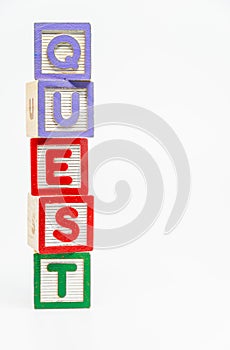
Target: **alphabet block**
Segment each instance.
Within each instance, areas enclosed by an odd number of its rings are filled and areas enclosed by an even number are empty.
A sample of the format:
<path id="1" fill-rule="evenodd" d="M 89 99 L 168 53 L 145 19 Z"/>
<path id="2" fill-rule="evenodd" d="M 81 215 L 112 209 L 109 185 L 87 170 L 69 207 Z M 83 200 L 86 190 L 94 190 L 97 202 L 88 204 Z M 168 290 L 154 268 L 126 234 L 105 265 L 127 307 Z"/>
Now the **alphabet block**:
<path id="1" fill-rule="evenodd" d="M 59 137 L 92 137 L 94 133 L 93 116 L 93 83 L 89 82 L 77 82 L 62 80 L 47 80 L 43 81 L 36 81 L 26 84 L 26 116 L 27 136 L 32 137 L 44 137 L 48 138 Z"/>
<path id="2" fill-rule="evenodd" d="M 35 79 L 53 79 L 57 78 L 71 80 L 90 80 L 91 74 L 91 28 L 89 23 L 36 23 L 34 28 L 35 42 Z"/>
<path id="3" fill-rule="evenodd" d="M 42 255 L 38 254 L 34 254 L 34 303 L 35 309 L 81 308 L 90 308 L 90 257 L 89 253 L 73 253 L 71 254 L 46 254 Z"/>
<path id="4" fill-rule="evenodd" d="M 93 238 L 94 212 L 93 208 L 94 204 L 93 196 L 61 196 L 45 197 L 31 196 L 29 193 L 28 198 L 28 245 L 41 254 L 51 254 L 72 252 L 91 251 L 93 248 Z"/>
<path id="5" fill-rule="evenodd" d="M 82 139 L 52 138 L 50 139 L 36 138 L 30 139 L 31 153 L 31 191 L 32 195 L 56 195 L 65 194 L 69 195 L 88 194 L 88 139 Z"/>

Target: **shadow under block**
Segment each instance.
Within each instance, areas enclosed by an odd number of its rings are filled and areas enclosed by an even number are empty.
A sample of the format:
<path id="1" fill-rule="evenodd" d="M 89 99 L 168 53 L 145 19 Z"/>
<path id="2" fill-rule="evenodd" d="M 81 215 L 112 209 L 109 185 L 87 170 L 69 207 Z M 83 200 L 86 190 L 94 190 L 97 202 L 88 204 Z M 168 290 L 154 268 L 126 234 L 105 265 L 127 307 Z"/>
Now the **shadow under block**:
<path id="1" fill-rule="evenodd" d="M 90 308 L 90 253 L 73 253 L 71 254 L 58 254 L 46 255 L 34 254 L 34 305 L 35 309 L 75 308 Z"/>
<path id="2" fill-rule="evenodd" d="M 31 172 L 31 194 L 34 195 L 79 195 L 88 193 L 88 139 L 82 139 L 50 138 L 52 139 L 34 138 L 30 140 Z"/>
<path id="3" fill-rule="evenodd" d="M 62 80 L 45 80 L 43 81 L 34 81 L 26 84 L 26 128 L 28 137 L 44 137 L 48 138 L 59 137 L 93 137 L 94 133 L 93 108 L 94 101 L 93 96 L 93 82 L 78 82 Z"/>
<path id="4" fill-rule="evenodd" d="M 55 79 L 55 78 L 71 80 L 90 80 L 91 76 L 91 27 L 89 23 L 35 23 L 34 28 L 34 39 L 35 79 Z"/>
<path id="5" fill-rule="evenodd" d="M 51 254 L 68 253 L 86 251 L 91 251 L 93 247 L 94 205 L 94 200 L 93 196 L 61 196 L 45 197 L 31 196 L 29 193 L 28 198 L 27 235 L 28 245 L 40 254 Z"/>

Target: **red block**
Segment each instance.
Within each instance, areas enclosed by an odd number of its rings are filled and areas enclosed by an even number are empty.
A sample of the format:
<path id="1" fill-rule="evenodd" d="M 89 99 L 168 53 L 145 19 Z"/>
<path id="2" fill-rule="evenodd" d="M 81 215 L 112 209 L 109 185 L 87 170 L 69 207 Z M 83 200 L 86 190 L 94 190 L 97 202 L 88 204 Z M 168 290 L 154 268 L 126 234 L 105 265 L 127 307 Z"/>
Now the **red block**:
<path id="1" fill-rule="evenodd" d="M 79 138 L 75 139 L 67 138 L 32 138 L 30 143 L 31 147 L 31 193 L 36 196 L 41 195 L 79 195 L 88 193 L 88 140 Z"/>
<path id="2" fill-rule="evenodd" d="M 93 196 L 65 196 L 41 197 L 28 195 L 28 244 L 35 250 L 41 254 L 51 254 L 72 252 L 91 251 L 93 248 L 93 220 L 94 212 L 93 207 L 94 203 Z"/>

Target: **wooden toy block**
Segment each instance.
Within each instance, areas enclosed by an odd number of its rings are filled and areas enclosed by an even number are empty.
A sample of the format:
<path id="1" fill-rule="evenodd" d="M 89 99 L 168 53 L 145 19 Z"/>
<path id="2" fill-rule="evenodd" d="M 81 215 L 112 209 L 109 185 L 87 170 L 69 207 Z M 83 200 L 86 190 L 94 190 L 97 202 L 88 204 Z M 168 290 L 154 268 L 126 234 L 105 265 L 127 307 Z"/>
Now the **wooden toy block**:
<path id="1" fill-rule="evenodd" d="M 58 254 L 46 255 L 34 254 L 34 303 L 35 309 L 47 309 L 70 308 L 90 308 L 90 253 L 73 253 L 71 254 Z"/>
<path id="2" fill-rule="evenodd" d="M 93 248 L 93 238 L 94 212 L 93 208 L 94 202 L 93 196 L 61 196 L 45 197 L 31 196 L 29 193 L 28 198 L 28 245 L 41 254 L 51 254 L 72 252 L 91 251 Z"/>
<path id="3" fill-rule="evenodd" d="M 35 79 L 53 79 L 57 78 L 71 80 L 90 80 L 91 76 L 91 28 L 89 23 L 36 23 L 34 27 L 34 35 L 35 45 L 34 49 L 35 53 Z"/>
<path id="4" fill-rule="evenodd" d="M 45 80 L 43 81 L 36 81 L 26 84 L 26 120 L 27 136 L 32 137 L 44 137 L 48 138 L 59 137 L 92 137 L 94 133 L 93 114 L 93 82 L 78 82 L 62 80 Z"/>
<path id="5" fill-rule="evenodd" d="M 59 194 L 71 195 L 88 194 L 88 139 L 82 139 L 54 138 L 49 139 L 39 138 L 34 138 L 30 140 L 31 154 L 31 191 L 32 195 L 61 195 Z"/>

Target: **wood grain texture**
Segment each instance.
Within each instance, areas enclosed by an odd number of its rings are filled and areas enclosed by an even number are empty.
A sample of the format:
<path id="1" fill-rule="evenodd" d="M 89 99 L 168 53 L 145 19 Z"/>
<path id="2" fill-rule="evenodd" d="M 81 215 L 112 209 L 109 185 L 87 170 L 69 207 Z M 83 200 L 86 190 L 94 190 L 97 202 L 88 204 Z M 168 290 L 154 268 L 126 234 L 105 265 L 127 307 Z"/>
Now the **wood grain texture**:
<path id="1" fill-rule="evenodd" d="M 49 254 L 89 251 L 93 250 L 93 227 L 94 223 L 93 196 L 59 196 L 47 197 L 31 196 L 29 193 L 28 198 L 28 242 L 29 246 L 39 253 L 42 254 Z M 74 211 L 77 215 L 72 215 Z"/>
<path id="2" fill-rule="evenodd" d="M 42 31 L 42 41 L 41 66 L 42 74 L 46 74 L 46 75 L 55 73 L 56 74 L 66 74 L 68 78 L 69 74 L 76 74 L 76 80 L 78 80 L 77 77 L 80 74 L 85 74 L 85 43 L 86 39 L 85 35 L 85 31 L 81 30 L 67 31 L 65 32 L 76 40 L 79 44 L 81 52 L 78 62 L 78 68 L 76 69 L 73 68 L 68 70 L 61 69 L 53 65 L 49 60 L 47 53 L 48 44 L 55 38 L 57 38 L 65 31 L 61 32 L 53 31 L 54 32 L 46 31 Z M 63 43 L 55 48 L 55 55 L 61 62 L 65 61 L 66 56 L 71 56 L 72 58 L 74 53 L 72 46 L 67 43 Z"/>
<path id="3" fill-rule="evenodd" d="M 35 61 L 35 79 L 53 79 L 57 78 L 71 80 L 90 80 L 91 74 L 91 27 L 89 23 L 35 23 L 34 29 L 35 47 L 34 45 Z"/>
<path id="4" fill-rule="evenodd" d="M 73 253 L 71 254 L 58 254 L 46 255 L 34 254 L 34 305 L 36 309 L 68 308 L 90 308 L 90 257 L 89 253 Z"/>
<path id="5" fill-rule="evenodd" d="M 93 89 L 93 82 L 75 82 L 63 80 L 48 80 L 44 81 L 36 81 L 26 84 L 26 110 L 27 132 L 27 136 L 32 137 L 44 137 L 48 138 L 57 137 L 92 137 L 94 133 L 93 104 L 94 106 Z"/>
<path id="6" fill-rule="evenodd" d="M 88 139 L 50 138 L 51 139 L 38 138 L 33 138 L 30 143 L 31 147 L 31 195 L 59 195 L 61 194 L 74 195 L 88 194 Z"/>
<path id="7" fill-rule="evenodd" d="M 26 135 L 29 137 L 37 137 L 38 135 L 38 84 L 37 80 L 32 82 L 26 84 Z"/>
<path id="8" fill-rule="evenodd" d="M 28 245 L 34 249 L 36 251 L 38 251 L 38 245 L 39 237 L 38 233 L 39 225 L 38 218 L 39 212 L 38 208 L 39 201 L 39 197 L 32 196 L 28 193 L 27 206 L 27 241 Z"/>

